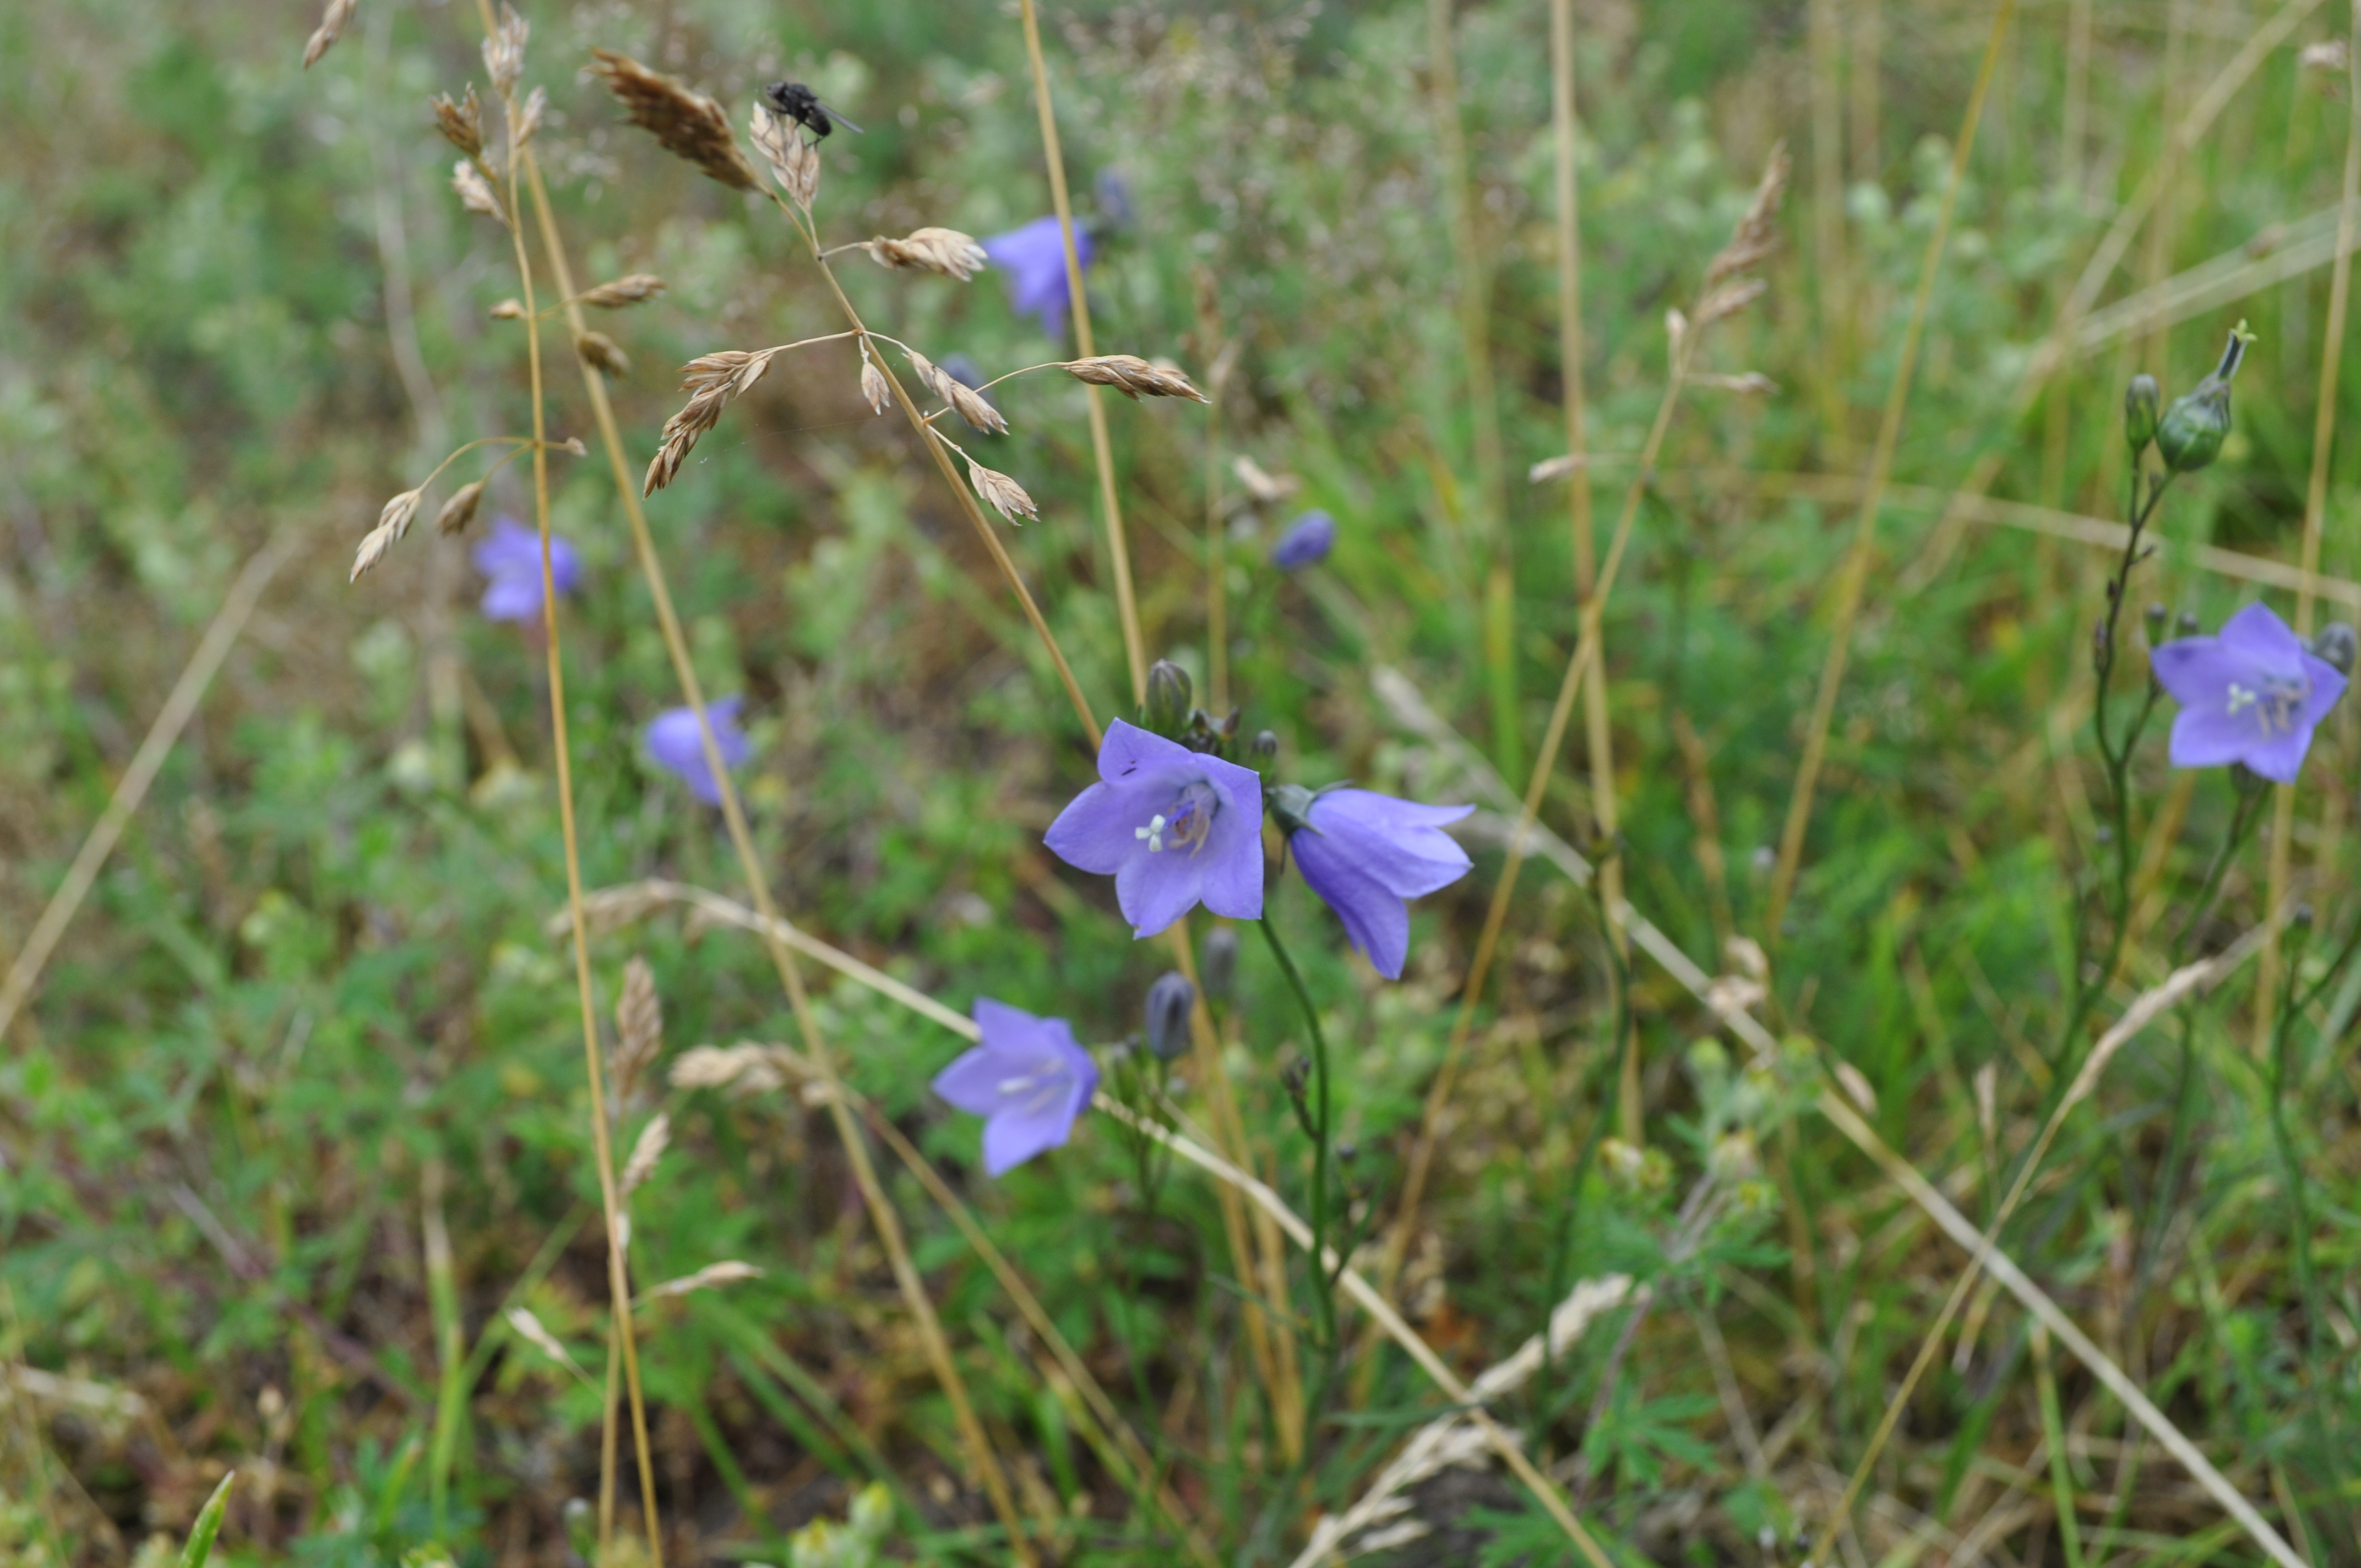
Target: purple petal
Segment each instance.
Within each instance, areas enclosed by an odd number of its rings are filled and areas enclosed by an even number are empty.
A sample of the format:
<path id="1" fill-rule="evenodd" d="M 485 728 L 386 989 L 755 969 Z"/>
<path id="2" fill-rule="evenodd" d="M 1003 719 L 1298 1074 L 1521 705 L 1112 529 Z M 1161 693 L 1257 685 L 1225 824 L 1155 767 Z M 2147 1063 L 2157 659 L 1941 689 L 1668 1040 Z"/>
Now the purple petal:
<path id="1" fill-rule="evenodd" d="M 2347 685 L 2347 677 L 2329 663 L 2306 651 L 2301 655 L 2302 665 L 2311 684 L 2311 690 L 2300 725 L 2307 732 L 2324 719 L 2344 694 Z"/>
<path id="2" fill-rule="evenodd" d="M 1469 815 L 1473 806 L 1427 806 L 1355 788 L 1328 791 L 1316 798 L 1309 815 L 1312 828 L 1325 838 L 1340 857 L 1348 857 L 1373 881 L 1403 898 L 1420 896 L 1445 886 L 1466 873 L 1472 863 L 1463 849 L 1439 828 Z"/>
<path id="3" fill-rule="evenodd" d="M 1045 836 L 1044 844 L 1064 861 L 1081 870 L 1097 874 L 1116 874 L 1137 856 L 1140 847 L 1133 833 L 1153 812 L 1140 809 L 1135 786 L 1098 784 L 1086 787 L 1055 819 Z"/>
<path id="4" fill-rule="evenodd" d="M 1296 833 L 1290 841 L 1305 883 L 1341 919 L 1350 941 L 1386 979 L 1399 979 L 1407 956 L 1409 923 L 1406 903 L 1356 863 L 1349 853 L 1309 830 Z"/>
<path id="5" fill-rule="evenodd" d="M 2225 649 L 2218 637 L 2192 637 L 2167 642 L 2151 650 L 2150 662 L 2158 681 L 2181 705 L 2202 705 L 2218 707 L 2226 700 L 2227 686 L 2233 682 L 2250 682 L 2254 673 L 2249 660 Z"/>
<path id="6" fill-rule="evenodd" d="M 1058 219 L 1052 214 L 981 242 L 994 266 L 1006 274 L 1012 307 L 1021 313 L 1037 315 L 1051 336 L 1060 334 L 1070 298 L 1062 236 Z M 1088 231 L 1077 227 L 1074 233 L 1077 260 L 1085 270 L 1092 264 L 1093 249 Z"/>
<path id="7" fill-rule="evenodd" d="M 471 558 L 478 569 L 491 576 L 529 568 L 537 575 L 540 562 L 540 550 L 537 532 L 503 514 L 495 518 L 489 532 L 472 548 Z"/>
<path id="8" fill-rule="evenodd" d="M 1265 893 L 1265 862 L 1259 811 L 1231 809 L 1217 825 L 1204 854 L 1212 861 L 1202 883 L 1202 901 L 1212 913 L 1238 920 L 1257 920 L 1262 916 Z"/>
<path id="9" fill-rule="evenodd" d="M 1159 935 L 1200 901 L 1207 871 L 1202 857 L 1172 851 L 1152 853 L 1142 850 L 1129 858 L 1116 873 L 1117 902 L 1125 918 L 1134 928 L 1136 939 Z"/>
<path id="10" fill-rule="evenodd" d="M 999 1054 L 982 1045 L 970 1048 L 937 1075 L 930 1085 L 934 1092 L 957 1109 L 979 1116 L 990 1116 L 999 1108 L 1002 1098 L 998 1086 L 1009 1076 L 1006 1063 Z"/>
<path id="11" fill-rule="evenodd" d="M 2218 636 L 2225 648 L 2275 669 L 2294 665 L 2304 651 L 2301 641 L 2268 606 L 2259 601 L 2241 609 L 2223 624 Z"/>
<path id="12" fill-rule="evenodd" d="M 2254 723 L 2226 715 L 2218 700 L 2207 706 L 2184 706 L 2175 718 L 2169 743 L 2169 759 L 2173 767 L 2198 768 L 2224 766 L 2242 760 L 2257 740 Z"/>
<path id="13" fill-rule="evenodd" d="M 2297 778 L 2312 738 L 2313 730 L 2310 725 L 2301 725 L 2286 733 L 2260 741 L 2251 740 L 2241 761 L 2257 774 L 2278 784 L 2292 784 Z"/>
<path id="14" fill-rule="evenodd" d="M 665 710 L 649 724 L 644 734 L 650 753 L 660 765 L 682 779 L 700 800 L 718 805 L 721 797 L 719 787 L 707 762 L 699 726 L 693 709 L 683 707 Z M 750 754 L 749 745 L 734 720 L 742 698 L 733 696 L 710 701 L 707 709 L 717 749 L 726 767 L 733 769 L 742 764 Z"/>
<path id="15" fill-rule="evenodd" d="M 1334 518 L 1324 510 L 1314 510 L 1299 516 L 1284 531 L 1272 548 L 1271 560 L 1279 568 L 1291 571 L 1323 560 L 1332 550 L 1337 532 Z"/>
<path id="16" fill-rule="evenodd" d="M 492 576 L 480 603 L 480 612 L 490 620 L 538 621 L 543 619 L 544 596 L 542 581 L 537 565 L 530 571 L 501 572 Z"/>

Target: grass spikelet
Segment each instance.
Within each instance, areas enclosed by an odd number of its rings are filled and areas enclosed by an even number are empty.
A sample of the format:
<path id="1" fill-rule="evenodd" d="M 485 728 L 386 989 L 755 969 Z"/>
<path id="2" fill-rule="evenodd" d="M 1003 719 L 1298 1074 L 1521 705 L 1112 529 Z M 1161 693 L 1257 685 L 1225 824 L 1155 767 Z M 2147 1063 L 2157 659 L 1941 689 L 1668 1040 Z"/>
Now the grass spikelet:
<path id="1" fill-rule="evenodd" d="M 730 1090 L 734 1097 L 771 1093 L 783 1087 L 786 1080 L 772 1055 L 773 1048 L 746 1041 L 730 1047 L 698 1046 L 684 1052 L 673 1065 L 668 1080 L 676 1089 L 718 1088 Z"/>
<path id="2" fill-rule="evenodd" d="M 757 104 L 752 111 L 749 134 L 784 191 L 808 217 L 817 194 L 819 163 L 817 148 L 797 132 L 795 122 L 773 114 L 766 106 Z"/>
<path id="3" fill-rule="evenodd" d="M 302 65 L 307 71 L 338 41 L 357 11 L 358 0 L 328 0 L 317 26 L 307 40 Z"/>
<path id="4" fill-rule="evenodd" d="M 882 415 L 888 411 L 892 401 L 892 393 L 885 377 L 871 357 L 864 344 L 862 354 L 862 367 L 860 378 L 861 394 L 875 414 Z"/>
<path id="5" fill-rule="evenodd" d="M 468 527 L 477 514 L 487 483 L 479 479 L 462 487 L 450 497 L 437 513 L 436 529 L 439 535 L 448 536 L 459 533 Z"/>
<path id="6" fill-rule="evenodd" d="M 518 115 L 513 137 L 513 147 L 522 147 L 529 143 L 539 127 L 546 112 L 547 95 L 545 88 L 537 85 L 530 93 Z"/>
<path id="7" fill-rule="evenodd" d="M 1284 501 L 1301 488 L 1301 479 L 1294 474 L 1270 474 L 1247 455 L 1240 454 L 1232 460 L 1232 472 L 1257 505 L 1275 505 Z"/>
<path id="8" fill-rule="evenodd" d="M 641 1300 L 645 1301 L 662 1298 L 684 1296 L 698 1290 L 716 1288 L 760 1277 L 763 1272 L 761 1268 L 739 1260 L 726 1260 L 705 1266 L 691 1275 L 662 1283 L 642 1293 Z"/>
<path id="9" fill-rule="evenodd" d="M 612 379 L 630 374 L 630 359 L 623 350 L 607 334 L 595 331 L 586 331 L 576 337 L 576 349 L 584 361 Z"/>
<path id="10" fill-rule="evenodd" d="M 644 1127 L 636 1140 L 621 1177 L 620 1193 L 626 1199 L 650 1179 L 669 1143 L 669 1117 L 660 1112 Z"/>
<path id="11" fill-rule="evenodd" d="M 498 94 L 505 101 L 511 98 L 522 76 L 526 44 L 529 37 L 529 25 L 511 5 L 503 4 L 500 24 L 483 42 L 482 54 L 487 71 Z"/>
<path id="12" fill-rule="evenodd" d="M 1710 262 L 1704 280 L 1704 294 L 1710 299 L 1718 284 L 1757 265 L 1773 253 L 1778 243 L 1774 219 L 1788 181 L 1790 162 L 1784 142 L 1774 145 L 1748 209 L 1733 228 L 1730 239 Z"/>
<path id="13" fill-rule="evenodd" d="M 1126 354 L 1098 356 L 1061 364 L 1060 367 L 1083 382 L 1111 387 L 1135 400 L 1143 396 L 1185 398 L 1202 403 L 1208 400 L 1178 368 Z"/>
<path id="14" fill-rule="evenodd" d="M 618 1102 L 626 1101 L 639 1080 L 662 1050 L 662 1013 L 652 970 L 642 958 L 634 957 L 627 963 L 615 1011 L 617 1042 L 611 1063 Z"/>
<path id="15" fill-rule="evenodd" d="M 986 433 L 1005 433 L 1009 428 L 1005 419 L 987 399 L 969 389 L 917 350 L 906 348 L 905 352 L 921 382 L 959 413 L 971 427 Z"/>
<path id="16" fill-rule="evenodd" d="M 521 301 L 511 297 L 500 301 L 491 307 L 489 313 L 494 320 L 518 320 L 524 316 L 524 308 Z"/>
<path id="17" fill-rule="evenodd" d="M 1779 389 L 1776 384 L 1762 373 L 1750 371 L 1737 374 L 1697 373 L 1687 377 L 1687 383 L 1693 387 L 1726 391 L 1747 396 L 1767 395 Z"/>
<path id="18" fill-rule="evenodd" d="M 359 576 L 374 567 L 408 531 L 420 507 L 423 490 L 414 488 L 396 495 L 386 503 L 376 524 L 360 543 L 347 581 L 357 581 Z"/>
<path id="19" fill-rule="evenodd" d="M 463 158 L 453 165 L 452 186 L 467 209 L 493 218 L 507 226 L 509 218 L 501 200 L 474 160 Z"/>
<path id="20" fill-rule="evenodd" d="M 665 280 L 652 273 L 632 273 L 598 285 L 579 295 L 579 302 L 585 305 L 606 309 L 618 309 L 647 302 L 660 296 L 666 289 Z"/>
<path id="21" fill-rule="evenodd" d="M 438 131 L 453 146 L 471 159 L 481 158 L 484 150 L 481 105 L 471 82 L 462 98 L 455 102 L 447 93 L 438 95 L 430 103 Z"/>
<path id="22" fill-rule="evenodd" d="M 872 258 L 888 269 L 928 271 L 966 282 L 989 264 L 983 247 L 970 235 L 952 229 L 930 226 L 919 228 L 900 238 L 877 236 L 862 246 Z"/>
<path id="23" fill-rule="evenodd" d="M 979 496 L 1013 522 L 1039 517 L 1038 507 L 1027 492 L 1010 477 L 967 458 L 968 477 Z"/>
<path id="24" fill-rule="evenodd" d="M 505 1316 L 511 1329 L 553 1361 L 586 1382 L 591 1381 L 563 1344 L 546 1327 L 530 1309 L 520 1306 L 510 1310 Z"/>
<path id="25" fill-rule="evenodd" d="M 594 71 L 623 106 L 632 123 L 652 134 L 664 149 L 696 165 L 710 178 L 735 190 L 759 190 L 760 177 L 736 144 L 726 113 L 715 101 L 618 51 L 596 48 Z"/>
<path id="26" fill-rule="evenodd" d="M 692 394 L 688 402 L 665 422 L 662 447 L 650 464 L 643 483 L 643 496 L 667 487 L 676 476 L 680 464 L 704 433 L 713 428 L 724 408 L 760 378 L 770 362 L 772 351 L 725 350 L 701 356 L 686 366 L 683 389 Z"/>

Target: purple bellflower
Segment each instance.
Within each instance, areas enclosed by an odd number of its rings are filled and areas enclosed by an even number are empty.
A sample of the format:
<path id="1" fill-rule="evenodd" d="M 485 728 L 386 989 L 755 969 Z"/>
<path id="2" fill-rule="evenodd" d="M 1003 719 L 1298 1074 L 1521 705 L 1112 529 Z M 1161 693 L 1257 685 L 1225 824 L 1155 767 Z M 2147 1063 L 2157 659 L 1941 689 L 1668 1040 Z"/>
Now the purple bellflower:
<path id="1" fill-rule="evenodd" d="M 684 781 L 695 795 L 708 804 L 719 805 L 721 793 L 708 762 L 695 710 L 685 706 L 665 710 L 647 725 L 644 737 L 650 752 L 659 765 Z M 741 698 L 733 695 L 709 702 L 707 710 L 717 748 L 726 767 L 733 770 L 748 760 L 751 746 L 736 723 Z"/>
<path id="2" fill-rule="evenodd" d="M 1066 1020 L 1042 1017 L 981 996 L 972 1004 L 972 1015 L 981 1031 L 980 1043 L 961 1055 L 932 1080 L 934 1091 L 955 1108 L 985 1118 L 983 1146 L 986 1172 L 995 1178 L 1046 1150 L 1065 1145 L 1076 1120 L 1090 1102 L 1100 1080 L 1096 1063 L 1076 1042 Z"/>
<path id="3" fill-rule="evenodd" d="M 2317 726 L 2340 698 L 2347 680 L 2334 665 L 2312 652 L 2268 606 L 2256 602 L 2232 617 L 2215 636 L 2184 638 L 2162 644 L 2151 652 L 2151 665 L 2159 683 L 2181 705 L 2170 735 L 2169 760 L 2177 767 L 2199 768 L 2240 762 L 2262 777 L 2283 784 L 2294 782 Z"/>
<path id="4" fill-rule="evenodd" d="M 537 623 L 544 616 L 544 587 L 539 533 L 507 516 L 496 517 L 491 531 L 472 552 L 473 564 L 490 579 L 481 602 L 481 612 L 490 620 Z M 583 573 L 577 554 L 570 543 L 553 533 L 550 543 L 550 573 L 559 594 L 572 593 L 578 588 Z"/>
<path id="5" fill-rule="evenodd" d="M 1291 571 L 1323 561 L 1333 547 L 1336 535 L 1336 521 L 1327 510 L 1314 509 L 1301 515 L 1289 524 L 1272 547 L 1271 562 L 1283 570 Z"/>
<path id="6" fill-rule="evenodd" d="M 1472 806 L 1426 806 L 1357 788 L 1337 787 L 1317 793 L 1285 785 L 1278 793 L 1277 811 L 1305 883 L 1342 920 L 1350 942 L 1388 979 L 1400 979 L 1407 953 L 1410 928 L 1406 900 L 1444 888 L 1471 869 L 1469 857 L 1441 828 L 1470 814 Z"/>
<path id="7" fill-rule="evenodd" d="M 1078 795 L 1050 826 L 1044 842 L 1063 860 L 1085 872 L 1115 876 L 1119 907 L 1139 938 L 1156 935 L 1202 901 L 1212 912 L 1235 919 L 1257 919 L 1262 912 L 1261 782 L 1254 772 L 1116 719 L 1104 735 L 1098 760 L 1101 780 Z"/>
<path id="8" fill-rule="evenodd" d="M 993 265 L 1008 275 L 1011 304 L 1017 312 L 1037 316 L 1049 337 L 1062 337 L 1069 303 L 1069 290 L 1060 225 L 1052 214 L 981 242 Z M 1088 232 L 1078 225 L 1074 232 L 1077 259 L 1085 271 L 1093 262 L 1093 247 Z"/>

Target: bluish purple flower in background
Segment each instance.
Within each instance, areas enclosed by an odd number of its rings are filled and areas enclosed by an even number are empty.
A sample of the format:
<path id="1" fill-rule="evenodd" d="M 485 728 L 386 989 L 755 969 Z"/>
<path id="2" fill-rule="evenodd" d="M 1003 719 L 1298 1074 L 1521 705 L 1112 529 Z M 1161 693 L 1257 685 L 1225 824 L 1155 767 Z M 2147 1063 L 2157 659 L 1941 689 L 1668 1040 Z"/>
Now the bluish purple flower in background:
<path id="1" fill-rule="evenodd" d="M 1076 1042 L 1066 1020 L 1039 1017 L 980 995 L 972 1003 L 972 1016 L 981 1030 L 980 1043 L 961 1055 L 933 1080 L 934 1092 L 960 1110 L 985 1118 L 983 1146 L 986 1172 L 995 1178 L 1035 1156 L 1067 1143 L 1074 1122 L 1090 1102 L 1100 1080 L 1096 1063 Z"/>
<path id="2" fill-rule="evenodd" d="M 1136 214 L 1129 183 L 1117 169 L 1110 166 L 1101 170 L 1095 177 L 1093 187 L 1099 215 L 1111 226 L 1117 229 L 1128 227 Z"/>
<path id="3" fill-rule="evenodd" d="M 685 706 L 662 711 L 646 728 L 645 739 L 650 753 L 660 766 L 682 779 L 698 798 L 709 804 L 719 804 L 722 794 L 708 765 L 694 709 Z M 726 767 L 734 770 L 750 756 L 750 746 L 735 719 L 742 698 L 733 696 L 710 701 L 707 710 L 714 734 L 715 744 Z"/>
<path id="4" fill-rule="evenodd" d="M 1281 790 L 1282 823 L 1290 828 L 1290 846 L 1307 885 L 1341 917 L 1350 942 L 1387 978 L 1399 980 L 1407 956 L 1409 920 L 1405 901 L 1445 887 L 1471 869 L 1469 857 L 1441 828 L 1471 813 L 1473 806 L 1427 806 L 1357 788 L 1335 788 L 1314 794 L 1293 786 Z"/>
<path id="5" fill-rule="evenodd" d="M 486 617 L 496 620 L 539 621 L 544 613 L 541 548 L 538 532 L 504 515 L 496 518 L 490 532 L 471 553 L 475 565 L 490 579 L 479 607 Z M 550 543 L 550 573 L 559 594 L 577 591 L 583 575 L 577 553 L 567 541 L 553 533 Z"/>
<path id="6" fill-rule="evenodd" d="M 1336 522 L 1329 511 L 1315 509 L 1300 515 L 1286 527 L 1273 546 L 1270 558 L 1275 565 L 1290 572 L 1323 560 L 1333 548 L 1336 534 Z"/>
<path id="7" fill-rule="evenodd" d="M 1069 303 L 1069 290 L 1060 225 L 1052 214 L 981 242 L 993 265 L 1007 275 L 1011 304 L 1019 313 L 1037 315 L 1049 336 L 1062 337 Z M 1085 271 L 1093 262 L 1093 246 L 1087 231 L 1077 225 L 1074 236 L 1078 260 Z"/>
<path id="8" fill-rule="evenodd" d="M 1044 841 L 1058 856 L 1084 872 L 1115 876 L 1118 905 L 1139 938 L 1158 934 L 1201 901 L 1214 913 L 1236 919 L 1258 919 L 1264 905 L 1260 778 L 1254 772 L 1116 719 L 1104 735 L 1098 760 L 1102 782 L 1085 788 L 1052 823 Z"/>
<path id="9" fill-rule="evenodd" d="M 2169 757 L 2174 766 L 2196 768 L 2240 762 L 2263 778 L 2284 784 L 2294 782 L 2318 724 L 2338 702 L 2347 680 L 2334 665 L 2312 652 L 2269 607 L 2257 602 L 2232 617 L 2215 636 L 2183 638 L 2156 647 L 2149 657 L 2158 680 L 2181 706 L 2170 734 Z"/>

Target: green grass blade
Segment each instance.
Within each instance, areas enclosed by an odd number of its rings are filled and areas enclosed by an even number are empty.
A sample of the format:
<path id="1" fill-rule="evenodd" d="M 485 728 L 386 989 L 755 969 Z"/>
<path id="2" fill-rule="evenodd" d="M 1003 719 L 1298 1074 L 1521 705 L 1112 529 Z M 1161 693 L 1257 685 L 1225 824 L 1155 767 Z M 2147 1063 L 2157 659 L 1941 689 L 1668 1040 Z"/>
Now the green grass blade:
<path id="1" fill-rule="evenodd" d="M 179 1559 L 179 1568 L 203 1568 L 208 1562 L 214 1541 L 221 1528 L 236 1473 L 232 1471 L 224 1476 L 197 1518 L 188 1541 Z"/>

